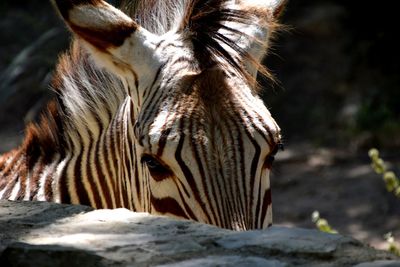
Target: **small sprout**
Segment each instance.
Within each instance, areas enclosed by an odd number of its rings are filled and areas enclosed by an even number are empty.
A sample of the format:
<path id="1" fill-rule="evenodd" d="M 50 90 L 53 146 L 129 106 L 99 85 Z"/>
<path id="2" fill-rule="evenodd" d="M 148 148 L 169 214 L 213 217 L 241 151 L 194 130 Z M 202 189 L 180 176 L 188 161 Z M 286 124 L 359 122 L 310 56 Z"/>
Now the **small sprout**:
<path id="1" fill-rule="evenodd" d="M 385 180 L 387 190 L 390 192 L 394 191 L 395 189 L 399 187 L 399 183 L 397 179 L 395 174 L 393 172 L 389 171 L 390 172 L 385 172 L 383 176 L 384 182 Z"/>
<path id="2" fill-rule="evenodd" d="M 368 154 L 371 159 L 375 159 L 379 157 L 379 151 L 375 148 L 373 148 L 369 150 Z"/>
<path id="3" fill-rule="evenodd" d="M 312 220 L 315 224 L 320 218 L 320 215 L 318 211 L 314 211 L 312 214 Z"/>
<path id="4" fill-rule="evenodd" d="M 396 197 L 400 198 L 400 182 L 398 178 L 393 171 L 386 171 L 385 161 L 379 157 L 379 151 L 374 148 L 369 150 L 368 154 L 372 161 L 371 165 L 374 170 L 377 174 L 382 174 L 383 179 L 385 183 L 388 192 L 393 192 Z M 400 256 L 400 248 L 396 245 L 395 240 L 391 232 L 388 233 L 383 236 L 387 242 L 389 246 L 388 250 L 398 256 Z"/>
<path id="5" fill-rule="evenodd" d="M 393 192 L 396 197 L 400 198 L 400 181 L 393 171 L 387 171 L 386 168 L 384 160 L 379 157 L 379 151 L 374 148 L 369 150 L 368 155 L 370 156 L 371 160 L 371 165 L 374 170 L 377 174 L 382 174 L 385 185 L 388 192 Z"/>
<path id="6" fill-rule="evenodd" d="M 323 232 L 334 234 L 338 233 L 337 231 L 332 228 L 329 224 L 327 220 L 320 217 L 320 213 L 318 211 L 314 211 L 312 214 L 312 220 L 315 224 L 318 229 Z"/>
<path id="7" fill-rule="evenodd" d="M 398 256 L 400 256 L 400 249 L 396 244 L 395 240 L 392 233 L 390 232 L 386 234 L 385 233 L 384 238 L 387 242 L 389 246 L 388 250 Z"/>
<path id="8" fill-rule="evenodd" d="M 381 158 L 373 158 L 372 161 L 373 159 L 372 166 L 373 168 L 377 174 L 381 174 L 385 172 L 386 168 L 384 162 Z"/>
<path id="9" fill-rule="evenodd" d="M 400 186 L 398 187 L 394 190 L 394 192 L 395 196 L 399 198 L 400 198 Z"/>
<path id="10" fill-rule="evenodd" d="M 392 232 L 387 232 L 389 233 L 384 234 L 384 238 L 388 243 L 392 243 L 394 242 L 394 238 Z"/>

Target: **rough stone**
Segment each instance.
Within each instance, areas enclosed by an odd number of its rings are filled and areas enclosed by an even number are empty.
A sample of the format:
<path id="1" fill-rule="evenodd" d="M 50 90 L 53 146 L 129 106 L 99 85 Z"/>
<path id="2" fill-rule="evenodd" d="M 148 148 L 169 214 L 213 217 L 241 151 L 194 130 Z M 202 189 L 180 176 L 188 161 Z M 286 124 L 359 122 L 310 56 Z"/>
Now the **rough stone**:
<path id="1" fill-rule="evenodd" d="M 178 266 L 289 266 L 355 266 L 361 267 L 378 266 L 400 266 L 400 259 L 387 252 L 375 250 L 351 238 L 312 230 L 274 226 L 266 230 L 238 232 L 223 229 L 199 223 L 131 212 L 125 209 L 107 210 L 93 210 L 87 207 L 40 202 L 18 202 L 0 201 L 0 266 L 161 266 L 165 267 Z"/>
<path id="2" fill-rule="evenodd" d="M 388 260 L 377 260 L 377 261 L 362 263 L 355 266 L 353 267 L 398 267 L 400 266 L 398 261 Z"/>

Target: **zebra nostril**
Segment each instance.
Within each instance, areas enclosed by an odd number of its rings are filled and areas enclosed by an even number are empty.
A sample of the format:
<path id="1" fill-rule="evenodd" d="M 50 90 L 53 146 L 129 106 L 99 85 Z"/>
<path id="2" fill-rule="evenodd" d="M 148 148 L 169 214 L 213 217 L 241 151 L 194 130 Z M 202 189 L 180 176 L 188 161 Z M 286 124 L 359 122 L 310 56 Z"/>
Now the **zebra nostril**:
<path id="1" fill-rule="evenodd" d="M 157 181 L 161 181 L 169 177 L 171 177 L 172 173 L 172 172 L 166 165 L 162 163 L 156 158 L 150 155 L 146 154 L 142 156 L 141 161 L 144 165 L 145 164 L 150 172 L 151 176 Z"/>

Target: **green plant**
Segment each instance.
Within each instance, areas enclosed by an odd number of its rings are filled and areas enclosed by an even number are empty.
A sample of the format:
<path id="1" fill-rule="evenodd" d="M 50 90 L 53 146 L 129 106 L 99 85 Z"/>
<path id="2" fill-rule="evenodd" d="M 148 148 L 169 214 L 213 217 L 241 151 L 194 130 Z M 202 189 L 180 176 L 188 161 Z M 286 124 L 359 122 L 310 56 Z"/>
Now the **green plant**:
<path id="1" fill-rule="evenodd" d="M 400 256 L 400 249 L 396 244 L 395 240 L 391 232 L 390 232 L 386 234 L 385 233 L 384 237 L 387 242 L 388 242 L 389 246 L 388 250 L 398 256 Z"/>
<path id="2" fill-rule="evenodd" d="M 382 175 L 384 181 L 388 192 L 393 192 L 396 197 L 400 198 L 400 181 L 394 172 L 388 171 L 385 163 L 383 159 L 379 157 L 379 152 L 375 147 L 369 150 L 368 154 L 371 159 L 371 165 L 376 173 Z M 388 250 L 398 256 L 400 256 L 400 248 L 396 243 L 394 238 L 391 232 L 388 233 L 383 236 L 387 242 L 389 246 Z"/>
<path id="3" fill-rule="evenodd" d="M 312 214 L 312 220 L 320 231 L 329 233 L 334 234 L 338 233 L 336 230 L 331 227 L 326 219 L 320 217 L 320 213 L 318 211 L 314 211 Z"/>
<path id="4" fill-rule="evenodd" d="M 389 192 L 393 192 L 396 196 L 400 198 L 400 181 L 399 179 L 394 172 L 390 171 L 387 171 L 386 165 L 383 159 L 379 157 L 379 152 L 377 149 L 373 148 L 369 150 L 368 154 L 371 159 L 372 163 L 371 164 L 372 167 L 376 173 L 382 175 L 384 181 L 386 186 L 386 188 Z"/>

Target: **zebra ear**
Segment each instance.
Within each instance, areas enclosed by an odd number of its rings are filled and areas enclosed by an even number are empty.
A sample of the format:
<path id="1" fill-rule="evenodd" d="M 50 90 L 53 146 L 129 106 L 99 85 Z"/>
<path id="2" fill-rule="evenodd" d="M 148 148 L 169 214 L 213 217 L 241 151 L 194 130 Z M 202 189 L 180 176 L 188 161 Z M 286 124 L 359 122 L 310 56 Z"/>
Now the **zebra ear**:
<path id="1" fill-rule="evenodd" d="M 271 10 L 272 14 L 274 17 L 275 18 L 279 18 L 282 14 L 284 11 L 287 1 L 288 0 L 270 0 L 269 2 L 269 6 Z"/>
<path id="2" fill-rule="evenodd" d="M 262 67 L 260 63 L 267 51 L 271 35 L 276 29 L 278 25 L 277 20 L 283 12 L 287 0 L 266 0 L 262 1 L 258 0 L 239 0 L 238 6 L 239 10 L 247 11 L 253 14 L 255 18 L 252 23 L 245 25 L 241 24 L 237 24 L 237 31 L 244 33 L 246 37 L 241 36 L 237 36 L 237 44 L 251 57 L 243 59 L 250 74 L 254 77 L 257 75 L 257 71 Z"/>
<path id="3" fill-rule="evenodd" d="M 282 14 L 284 10 L 287 0 L 267 0 L 263 1 L 255 0 L 241 0 L 240 2 L 244 5 L 250 7 L 265 9 L 268 9 L 270 13 L 275 19 L 280 17 Z"/>
<path id="4" fill-rule="evenodd" d="M 187 8 L 180 26 L 179 30 L 190 39 L 200 64 L 206 67 L 210 65 L 210 58 L 217 64 L 223 60 L 232 66 L 250 82 L 255 82 L 255 78 L 258 71 L 269 76 L 267 71 L 260 63 L 268 45 L 268 40 L 276 24 L 276 18 L 281 11 L 284 5 L 285 0 L 190 0 Z"/>
<path id="5" fill-rule="evenodd" d="M 120 61 L 121 65 L 144 64 L 144 57 L 148 56 L 148 53 L 152 53 L 148 40 L 155 37 L 151 33 L 142 28 L 123 12 L 102 0 L 52 0 L 55 6 L 70 29 L 79 39 L 84 42 L 95 59 L 101 58 L 101 64 L 110 65 L 108 61 L 113 60 L 111 65 L 115 65 L 115 60 Z M 134 50 L 139 50 L 139 53 L 135 53 Z"/>

